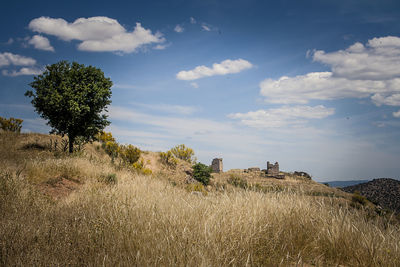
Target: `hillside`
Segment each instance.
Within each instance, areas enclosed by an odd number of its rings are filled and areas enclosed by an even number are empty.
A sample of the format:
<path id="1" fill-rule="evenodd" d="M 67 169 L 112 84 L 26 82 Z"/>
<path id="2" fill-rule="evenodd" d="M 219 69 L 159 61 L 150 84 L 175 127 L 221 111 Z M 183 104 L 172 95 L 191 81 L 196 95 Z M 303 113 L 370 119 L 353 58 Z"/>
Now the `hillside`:
<path id="1" fill-rule="evenodd" d="M 388 178 L 379 178 L 368 182 L 342 188 L 342 190 L 346 192 L 353 193 L 357 191 L 362 195 L 366 197 L 371 201 L 376 204 L 384 208 L 392 210 L 400 214 L 400 181 L 394 179 Z"/>
<path id="2" fill-rule="evenodd" d="M 180 160 L 175 168 L 161 164 L 158 152 L 143 152 L 141 157 L 145 167 L 152 170 L 146 174 L 121 164 L 119 158 L 111 159 L 99 143 L 87 144 L 82 150 L 71 155 L 62 151 L 63 138 L 51 135 L 0 133 L 0 265 L 5 266 L 23 265 L 48 266 L 68 265 L 141 266 L 245 266 L 400 266 L 400 225 L 375 213 L 373 205 L 353 205 L 351 194 L 287 173 L 284 179 L 265 178 L 258 173 L 246 173 L 239 169 L 213 175 L 212 184 L 207 188 L 195 183 L 188 184 L 187 170 L 191 165 Z"/>

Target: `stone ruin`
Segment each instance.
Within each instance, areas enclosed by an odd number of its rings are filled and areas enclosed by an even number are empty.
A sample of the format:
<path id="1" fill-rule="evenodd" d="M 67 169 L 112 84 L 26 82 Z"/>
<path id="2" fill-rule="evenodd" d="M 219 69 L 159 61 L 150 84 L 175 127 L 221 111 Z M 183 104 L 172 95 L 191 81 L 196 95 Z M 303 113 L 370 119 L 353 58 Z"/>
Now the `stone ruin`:
<path id="1" fill-rule="evenodd" d="M 267 165 L 267 170 L 266 174 L 270 176 L 279 176 L 279 163 L 277 162 L 274 163 L 276 164 L 271 164 L 268 160 Z"/>
<path id="2" fill-rule="evenodd" d="M 223 167 L 222 158 L 214 158 L 212 161 L 212 166 L 211 164 L 212 171 L 216 173 L 220 173 L 223 172 Z"/>

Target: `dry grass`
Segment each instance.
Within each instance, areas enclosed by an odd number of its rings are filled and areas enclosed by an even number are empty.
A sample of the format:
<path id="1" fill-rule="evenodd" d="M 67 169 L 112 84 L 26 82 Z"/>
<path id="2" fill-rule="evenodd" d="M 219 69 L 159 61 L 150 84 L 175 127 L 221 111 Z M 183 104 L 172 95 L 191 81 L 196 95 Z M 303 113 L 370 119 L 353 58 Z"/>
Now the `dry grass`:
<path id="1" fill-rule="evenodd" d="M 293 190 L 288 191 L 263 193 L 233 188 L 230 192 L 210 192 L 207 196 L 195 195 L 161 178 L 137 175 L 123 169 L 116 169 L 107 162 L 90 154 L 72 157 L 54 158 L 50 155 L 42 163 L 34 157 L 41 153 L 23 152 L 34 158 L 19 162 L 31 166 L 20 173 L 9 168 L 0 175 L 0 266 L 23 265 L 48 266 L 66 265 L 145 266 L 219 266 L 224 265 L 241 266 L 245 265 L 268 266 L 306 265 L 311 266 L 400 266 L 400 225 L 388 223 L 379 217 L 371 219 L 366 212 L 349 207 L 346 202 L 339 203 L 337 198 L 323 197 L 312 197 Z M 46 169 L 40 174 L 53 173 L 50 177 L 72 172 L 71 177 L 78 177 L 81 183 L 80 188 L 62 199 L 55 201 L 43 195 L 31 181 L 42 183 L 30 176 L 28 170 Z M 113 185 L 106 184 L 97 177 L 111 172 L 116 174 L 119 183 Z M 0 168 L 9 162 L 2 158 Z M 22 156 L 17 144 L 15 152 Z"/>

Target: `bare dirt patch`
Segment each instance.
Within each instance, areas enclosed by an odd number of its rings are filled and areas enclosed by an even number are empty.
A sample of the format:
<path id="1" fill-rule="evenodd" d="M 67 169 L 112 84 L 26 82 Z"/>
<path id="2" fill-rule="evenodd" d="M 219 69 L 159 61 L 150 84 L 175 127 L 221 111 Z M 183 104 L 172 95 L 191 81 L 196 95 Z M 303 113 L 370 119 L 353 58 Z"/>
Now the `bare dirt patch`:
<path id="1" fill-rule="evenodd" d="M 80 185 L 79 181 L 68 179 L 62 177 L 58 177 L 50 180 L 46 182 L 39 185 L 39 190 L 44 194 L 56 200 L 59 199 L 67 197 L 69 194 L 78 189 Z"/>

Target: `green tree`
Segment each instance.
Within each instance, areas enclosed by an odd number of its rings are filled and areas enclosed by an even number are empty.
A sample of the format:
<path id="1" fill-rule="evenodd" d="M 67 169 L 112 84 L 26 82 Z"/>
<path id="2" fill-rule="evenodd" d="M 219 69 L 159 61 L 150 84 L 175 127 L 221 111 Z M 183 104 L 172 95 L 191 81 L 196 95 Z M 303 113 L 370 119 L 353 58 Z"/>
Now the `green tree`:
<path id="1" fill-rule="evenodd" d="M 192 168 L 193 168 L 193 178 L 198 181 L 205 185 L 208 185 L 211 177 L 211 173 L 212 171 L 211 167 L 199 162 L 199 163 L 194 164 Z"/>
<path id="2" fill-rule="evenodd" d="M 46 67 L 46 70 L 40 75 L 34 77 L 34 81 L 30 85 L 35 91 L 27 91 L 25 95 L 33 98 L 31 102 L 40 116 L 48 121 L 48 125 L 52 128 L 51 132 L 63 135 L 68 135 L 69 141 L 69 152 L 73 153 L 73 146 L 76 138 L 81 137 L 88 141 L 92 140 L 96 134 L 110 124 L 104 111 L 107 111 L 107 107 L 110 103 L 112 82 L 109 78 L 105 78 L 104 73 L 99 69 L 92 66 L 86 66 L 73 62 L 72 64 L 66 61 L 62 61 Z"/>

